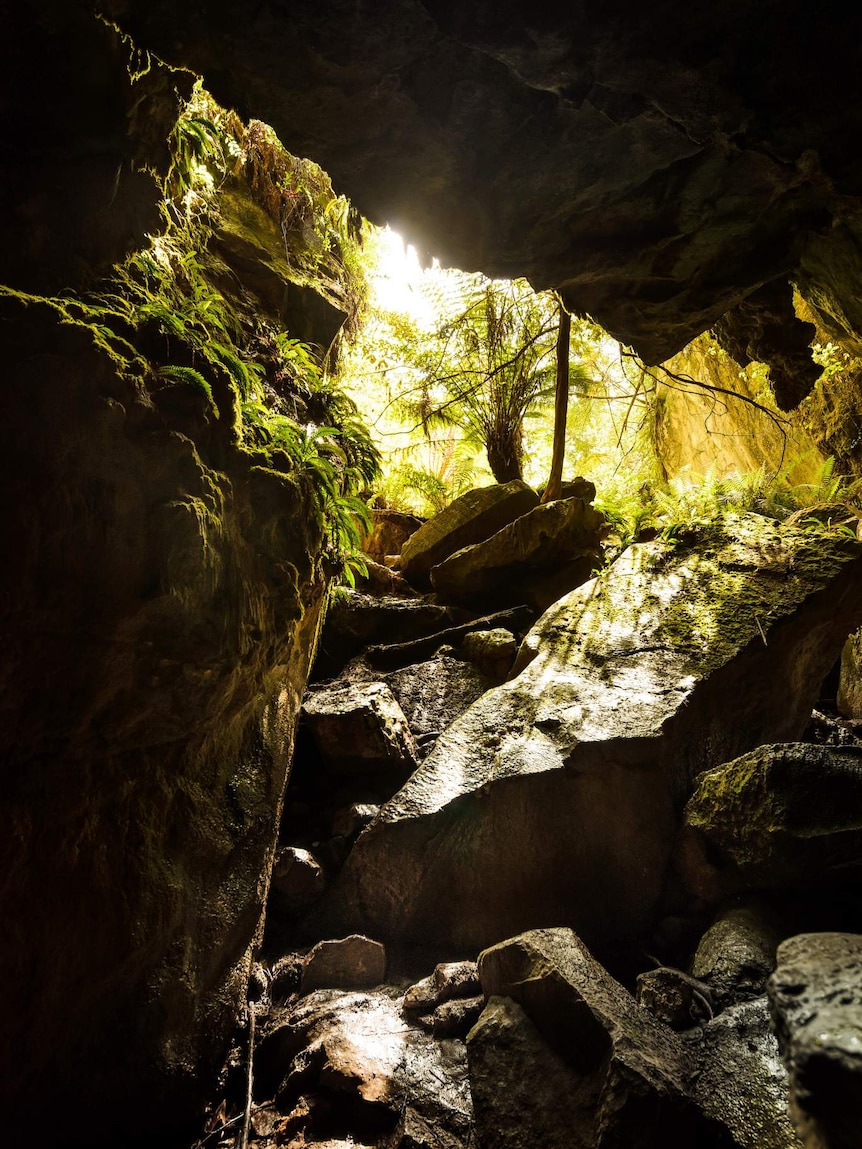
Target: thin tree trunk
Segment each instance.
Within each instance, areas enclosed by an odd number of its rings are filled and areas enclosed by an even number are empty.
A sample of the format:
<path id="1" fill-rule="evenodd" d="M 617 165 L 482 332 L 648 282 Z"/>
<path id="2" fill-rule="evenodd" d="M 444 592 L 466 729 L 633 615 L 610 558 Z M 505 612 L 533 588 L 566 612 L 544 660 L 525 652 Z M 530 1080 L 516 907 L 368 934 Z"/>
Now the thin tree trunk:
<path id="1" fill-rule="evenodd" d="M 564 462 L 568 403 L 571 317 L 561 302 L 556 354 L 556 383 L 552 462 L 549 479 L 541 501 L 547 503 L 560 497 Z"/>

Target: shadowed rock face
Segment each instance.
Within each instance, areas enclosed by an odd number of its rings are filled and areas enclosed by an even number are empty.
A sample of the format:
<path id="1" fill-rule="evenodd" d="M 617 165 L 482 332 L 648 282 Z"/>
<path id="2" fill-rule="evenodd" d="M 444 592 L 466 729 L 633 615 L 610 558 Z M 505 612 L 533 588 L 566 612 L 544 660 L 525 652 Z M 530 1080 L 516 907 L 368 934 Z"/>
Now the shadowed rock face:
<path id="1" fill-rule="evenodd" d="M 291 150 L 316 158 L 371 219 L 390 222 L 444 261 L 498 275 L 528 275 L 538 287 L 558 286 L 573 309 L 591 314 L 651 363 L 665 359 L 763 284 L 795 277 L 840 334 L 862 331 L 854 287 L 859 268 L 858 207 L 862 176 L 856 141 L 862 121 L 856 90 L 860 53 L 859 15 L 829 2 L 814 15 L 804 8 L 768 0 L 755 6 L 693 3 L 561 5 L 513 0 L 493 5 L 435 0 L 385 0 L 370 7 L 331 0 L 274 1 L 249 9 L 210 0 L 180 8 L 164 0 L 113 0 L 107 6 L 141 43 L 202 73 L 218 98 L 270 122 Z M 787 352 L 780 327 L 761 338 L 757 353 Z"/>

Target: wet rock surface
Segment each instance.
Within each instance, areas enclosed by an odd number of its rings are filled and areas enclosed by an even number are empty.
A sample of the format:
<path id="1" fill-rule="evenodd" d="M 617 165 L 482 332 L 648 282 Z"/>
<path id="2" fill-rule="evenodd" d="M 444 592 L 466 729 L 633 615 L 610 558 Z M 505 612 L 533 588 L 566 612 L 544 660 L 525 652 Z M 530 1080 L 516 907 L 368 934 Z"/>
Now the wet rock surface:
<path id="1" fill-rule="evenodd" d="M 431 754 L 358 840 L 338 881 L 315 912 L 314 923 L 344 922 L 383 938 L 473 950 L 504 935 L 549 921 L 572 920 L 589 944 L 601 950 L 635 937 L 653 916 L 668 863 L 680 797 L 697 774 L 760 742 L 766 732 L 802 733 L 816 691 L 802 685 L 825 675 L 858 611 L 858 544 L 847 539 L 813 545 L 806 532 L 772 530 L 743 517 L 708 535 L 671 548 L 656 543 L 633 546 L 599 578 L 567 596 L 547 612 L 523 642 L 514 678 L 487 694 L 444 733 Z"/>
<path id="2" fill-rule="evenodd" d="M 790 1076 L 794 1119 L 806 1145 L 835 1149 L 849 1149 L 858 1143 L 860 1103 L 862 1099 L 862 934 L 825 933 L 798 935 L 782 943 L 777 952 L 778 965 L 767 987 L 779 1042 Z"/>

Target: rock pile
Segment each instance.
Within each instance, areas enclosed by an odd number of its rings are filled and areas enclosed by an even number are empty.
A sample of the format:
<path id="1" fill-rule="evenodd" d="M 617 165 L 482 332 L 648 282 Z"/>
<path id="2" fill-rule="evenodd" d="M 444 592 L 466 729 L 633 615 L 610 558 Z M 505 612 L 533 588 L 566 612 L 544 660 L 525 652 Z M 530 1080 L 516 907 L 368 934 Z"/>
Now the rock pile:
<path id="1" fill-rule="evenodd" d="M 634 545 L 596 579 L 569 593 L 528 629 L 529 614 L 450 620 L 427 613 L 420 636 L 373 647 L 308 694 L 274 877 L 256 1017 L 250 1131 L 258 1148 L 362 1145 L 372 1149 L 667 1149 L 799 1149 L 804 1144 L 846 1149 L 854 1142 L 858 1073 L 860 937 L 805 931 L 862 929 L 857 877 L 862 855 L 858 818 L 862 749 L 800 743 L 821 681 L 859 620 L 862 547 L 845 536 L 775 527 L 745 516 L 674 541 Z M 381 671 L 374 650 L 390 662 L 417 661 Z"/>

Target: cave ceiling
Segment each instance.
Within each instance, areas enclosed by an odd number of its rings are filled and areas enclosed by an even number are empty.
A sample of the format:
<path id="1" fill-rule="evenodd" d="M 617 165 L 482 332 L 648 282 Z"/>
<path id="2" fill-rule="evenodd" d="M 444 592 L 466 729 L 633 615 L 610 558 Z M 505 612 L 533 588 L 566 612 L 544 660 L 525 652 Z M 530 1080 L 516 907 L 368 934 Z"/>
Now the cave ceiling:
<path id="1" fill-rule="evenodd" d="M 527 275 L 537 288 L 558 287 L 573 310 L 591 315 L 650 362 L 660 362 L 768 283 L 797 281 L 850 342 L 862 332 L 855 300 L 862 162 L 856 143 L 862 127 L 860 15 L 855 8 L 770 1 L 549 4 L 542 0 L 462 3 L 451 0 L 264 0 L 249 4 L 204 0 L 180 5 L 166 0 L 108 0 L 107 11 L 139 42 L 171 62 L 199 71 L 218 100 L 272 124 L 288 148 L 319 161 L 367 217 L 399 228 L 416 246 L 450 264 L 501 276 Z M 839 260 L 832 252 L 836 228 L 847 241 Z"/>

